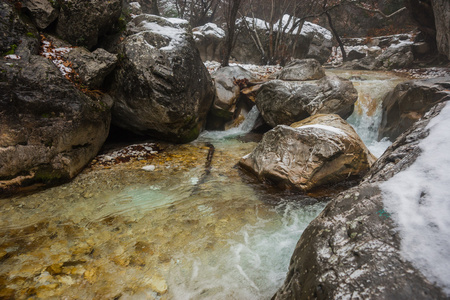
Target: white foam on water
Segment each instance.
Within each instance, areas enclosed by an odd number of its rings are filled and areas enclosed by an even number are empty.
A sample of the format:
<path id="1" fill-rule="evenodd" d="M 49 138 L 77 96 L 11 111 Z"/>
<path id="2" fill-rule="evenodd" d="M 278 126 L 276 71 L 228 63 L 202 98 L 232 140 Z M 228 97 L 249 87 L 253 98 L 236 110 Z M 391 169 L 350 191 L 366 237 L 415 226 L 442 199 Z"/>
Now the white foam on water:
<path id="1" fill-rule="evenodd" d="M 248 113 L 244 121 L 238 126 L 225 131 L 205 131 L 201 133 L 197 141 L 204 141 L 228 139 L 235 138 L 244 135 L 248 133 L 253 129 L 258 117 L 260 113 L 258 109 L 255 104 Z"/>
<path id="2" fill-rule="evenodd" d="M 323 210 L 325 203 L 316 204 L 311 206 L 301 207 L 289 203 L 282 204 L 275 208 L 278 212 L 279 219 L 268 219 L 260 218 L 255 225 L 244 225 L 241 230 L 230 235 L 227 241 L 228 246 L 200 255 L 191 253 L 183 254 L 184 260 L 174 270 L 168 279 L 171 299 L 270 299 L 284 281 L 293 251 L 302 233 L 309 223 Z"/>

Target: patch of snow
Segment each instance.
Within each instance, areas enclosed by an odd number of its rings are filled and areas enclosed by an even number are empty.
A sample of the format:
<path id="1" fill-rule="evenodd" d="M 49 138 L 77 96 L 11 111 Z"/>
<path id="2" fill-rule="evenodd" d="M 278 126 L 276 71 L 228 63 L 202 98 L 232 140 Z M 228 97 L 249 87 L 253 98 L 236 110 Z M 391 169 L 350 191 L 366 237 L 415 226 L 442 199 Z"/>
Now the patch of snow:
<path id="1" fill-rule="evenodd" d="M 21 57 L 15 54 L 10 54 L 5 56 L 6 59 L 19 60 L 21 59 Z"/>
<path id="2" fill-rule="evenodd" d="M 133 2 L 129 3 L 129 6 L 136 9 L 140 9 L 141 7 L 140 3 L 136 2 Z"/>
<path id="3" fill-rule="evenodd" d="M 446 105 L 440 114 L 431 121 L 427 127 L 430 131 L 429 135 L 419 143 L 422 152 L 415 162 L 406 170 L 397 174 L 389 180 L 381 185 L 384 204 L 399 228 L 401 239 L 401 253 L 407 259 L 427 277 L 430 281 L 435 282 L 450 296 L 450 218 L 450 156 L 447 151 L 450 147 L 450 106 Z"/>
<path id="4" fill-rule="evenodd" d="M 167 38 L 170 39 L 169 45 L 164 47 L 160 48 L 160 50 L 168 51 L 172 50 L 176 47 L 185 43 L 186 37 L 186 30 L 178 26 L 180 24 L 186 24 L 180 19 L 173 18 L 169 18 L 165 20 L 169 20 L 175 26 L 162 26 L 154 22 L 150 22 L 144 21 L 140 24 L 144 29 L 158 34 Z"/>
<path id="5" fill-rule="evenodd" d="M 278 65 L 262 65 L 264 66 L 259 65 L 249 64 L 233 63 L 228 64 L 231 66 L 239 66 L 256 75 L 256 77 L 260 78 L 264 78 L 269 76 L 276 72 L 281 71 L 282 67 Z M 221 65 L 219 62 L 213 61 L 208 61 L 204 62 L 205 67 L 207 68 L 210 74 L 212 74 L 219 69 Z"/>
<path id="6" fill-rule="evenodd" d="M 347 134 L 343 131 L 335 127 L 319 124 L 315 124 L 311 125 L 306 125 L 299 127 L 296 128 L 298 129 L 315 128 L 332 132 L 336 134 L 343 135 L 347 136 Z"/>
<path id="7" fill-rule="evenodd" d="M 301 35 L 318 34 L 322 35 L 325 39 L 331 40 L 332 38 L 332 33 L 327 29 L 319 25 L 306 21 L 305 21 L 302 28 L 301 33 Z M 279 21 L 276 23 L 277 25 L 275 29 L 276 31 L 285 29 L 286 33 L 287 32 L 291 30 L 294 23 L 299 21 L 299 19 L 286 14 L 282 17 L 281 22 L 281 28 L 279 28 L 278 23 L 279 25 Z M 296 28 L 293 32 L 293 34 L 297 34 L 298 32 L 298 28 Z"/>

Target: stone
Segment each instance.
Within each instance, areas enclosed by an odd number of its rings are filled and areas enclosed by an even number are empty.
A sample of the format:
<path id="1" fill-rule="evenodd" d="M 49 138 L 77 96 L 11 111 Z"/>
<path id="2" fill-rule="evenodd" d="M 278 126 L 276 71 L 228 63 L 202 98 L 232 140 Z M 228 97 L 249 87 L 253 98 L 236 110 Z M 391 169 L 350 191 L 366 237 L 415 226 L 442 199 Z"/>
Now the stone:
<path id="1" fill-rule="evenodd" d="M 285 282 L 272 299 L 276 300 L 287 299 L 349 299 L 353 298 L 376 299 L 448 299 L 442 290 L 431 283 L 401 255 L 400 245 L 401 239 L 393 221 L 383 211 L 383 197 L 380 187 L 381 183 L 406 169 L 416 160 L 420 153 L 418 142 L 427 136 L 427 125 L 433 117 L 437 115 L 444 105 L 438 104 L 408 131 L 401 135 L 373 166 L 360 185 L 344 192 L 332 199 L 319 216 L 310 223 L 303 233 L 293 253 Z"/>
<path id="2" fill-rule="evenodd" d="M 192 29 L 194 36 L 195 43 L 198 49 L 199 49 L 200 55 L 203 61 L 221 61 L 221 51 L 224 44 L 225 38 L 225 31 L 213 23 L 207 23 L 202 26 L 196 27 Z"/>
<path id="3" fill-rule="evenodd" d="M 112 0 L 108 1 L 98 0 L 70 0 L 66 1 L 60 1 L 61 8 L 56 28 L 57 35 L 66 40 L 73 45 L 84 46 L 90 49 L 97 45 L 99 38 L 108 32 L 118 20 L 122 11 L 122 0 Z"/>
<path id="4" fill-rule="evenodd" d="M 388 47 L 382 54 L 377 57 L 376 67 L 379 68 L 388 70 L 395 69 L 406 68 L 410 66 L 414 60 L 414 56 L 412 51 L 412 42 L 406 41 L 408 42 L 401 42 L 397 44 L 393 44 Z"/>
<path id="5" fill-rule="evenodd" d="M 110 74 L 114 69 L 118 61 L 117 56 L 108 52 L 101 48 L 97 48 L 95 51 L 91 52 L 82 47 L 76 47 L 63 56 L 68 62 L 72 63 L 72 67 L 78 74 L 82 82 L 90 88 L 97 89 L 101 87 L 106 76 Z"/>
<path id="6" fill-rule="evenodd" d="M 426 54 L 430 51 L 430 47 L 428 43 L 423 41 L 421 42 L 415 42 L 413 45 L 413 51 L 415 55 L 422 55 Z"/>
<path id="7" fill-rule="evenodd" d="M 110 117 L 110 107 L 101 99 L 92 99 L 85 95 L 63 76 L 58 68 L 48 59 L 38 56 L 32 56 L 29 63 L 20 59 L 13 64 L 4 61 L 0 62 L 0 134 L 0 189 L 9 189 L 8 183 L 11 181 L 15 186 L 26 185 L 34 183 L 52 184 L 70 179 L 80 172 L 83 168 L 98 152 L 106 139 L 109 131 Z"/>
<path id="8" fill-rule="evenodd" d="M 337 115 L 328 115 L 318 114 L 290 126 L 280 125 L 271 130 L 264 135 L 262 140 L 257 146 L 252 153 L 242 158 L 239 163 L 244 168 L 254 174 L 261 180 L 268 180 L 282 186 L 298 188 L 303 191 L 309 191 L 322 185 L 338 183 L 352 177 L 364 175 L 376 159 L 369 151 L 351 126 Z"/>
<path id="9" fill-rule="evenodd" d="M 364 58 L 366 55 L 367 54 L 356 50 L 351 50 L 347 55 L 347 59 L 351 61 L 351 60 L 355 60 Z"/>
<path id="10" fill-rule="evenodd" d="M 197 51 L 187 21 L 179 19 L 168 19 L 152 15 L 141 15 L 134 18 L 127 26 L 127 36 L 119 46 L 119 56 L 120 62 L 114 73 L 111 94 L 115 101 L 113 108 L 113 123 L 118 126 L 141 135 L 145 135 L 178 143 L 184 143 L 194 140 L 204 128 L 207 114 L 212 104 L 214 97 L 212 80 Z"/>
<path id="11" fill-rule="evenodd" d="M 444 55 L 450 60 L 450 2 L 446 0 L 434 0 L 431 1 L 433 9 L 435 19 L 436 31 L 436 39 L 438 50 L 440 53 Z"/>
<path id="12" fill-rule="evenodd" d="M 226 123 L 232 121 L 235 117 L 241 90 L 239 85 L 235 84 L 235 80 L 252 80 L 256 78 L 254 74 L 239 66 L 229 66 L 220 68 L 211 75 L 214 79 L 215 97 L 213 105 L 209 114 L 208 125 L 208 129 L 214 129 L 218 130 L 223 129 Z"/>
<path id="13" fill-rule="evenodd" d="M 383 100 L 382 109 L 382 120 L 379 128 L 378 135 L 379 140 L 387 136 L 392 142 L 402 133 L 423 116 L 431 107 L 440 102 L 450 100 L 450 94 L 449 90 L 450 84 L 450 77 L 443 77 L 439 78 L 420 80 L 414 80 L 401 83 L 396 86 L 394 90 L 390 91 Z"/>
<path id="14" fill-rule="evenodd" d="M 295 59 L 290 62 L 283 68 L 277 78 L 281 80 L 289 81 L 288 80 L 294 81 L 317 80 L 322 78 L 325 76 L 325 72 L 321 65 L 317 60 L 313 59 Z"/>
<path id="15" fill-rule="evenodd" d="M 38 53 L 39 47 L 39 34 L 35 26 L 28 20 L 18 13 L 18 11 L 14 8 L 12 4 L 7 1 L 2 1 L 0 4 L 0 52 L 1 56 L 10 55 L 16 55 L 24 60 L 28 60 L 30 56 Z"/>
<path id="16" fill-rule="evenodd" d="M 316 114 L 337 114 L 345 119 L 352 114 L 358 95 L 356 90 L 350 81 L 336 76 L 326 76 L 319 80 L 315 81 L 292 81 L 288 82 L 279 80 L 270 81 L 262 85 L 256 97 L 256 104 L 263 117 L 267 124 L 273 127 L 283 124 L 288 125 Z"/>
<path id="17" fill-rule="evenodd" d="M 38 29 L 43 30 L 47 28 L 52 22 L 56 20 L 59 15 L 59 5 L 57 1 L 43 0 L 24 0 L 22 3 L 23 7 L 27 9 L 32 20 L 36 25 Z"/>

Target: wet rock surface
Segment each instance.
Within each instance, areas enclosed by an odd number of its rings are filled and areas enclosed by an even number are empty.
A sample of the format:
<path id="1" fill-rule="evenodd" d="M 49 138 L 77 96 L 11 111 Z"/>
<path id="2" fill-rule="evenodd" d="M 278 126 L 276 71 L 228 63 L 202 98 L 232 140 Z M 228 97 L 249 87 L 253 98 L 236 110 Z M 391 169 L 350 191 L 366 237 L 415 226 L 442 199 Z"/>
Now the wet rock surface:
<path id="1" fill-rule="evenodd" d="M 270 126 L 274 127 L 281 124 L 288 125 L 302 120 L 312 115 L 319 114 L 337 114 L 345 119 L 350 116 L 353 111 L 355 103 L 358 97 L 357 91 L 349 80 L 342 79 L 336 76 L 326 76 L 319 80 L 315 81 L 288 81 L 274 80 L 262 85 L 256 97 L 256 104 L 264 119 Z"/>
<path id="2" fill-rule="evenodd" d="M 32 56 L 29 63 L 23 60 L 16 60 L 13 64 L 3 60 L 0 65 L 0 85 L 1 89 L 0 100 L 0 177 L 2 181 L 2 188 L 8 189 L 8 184 L 17 185 L 35 183 L 52 183 L 73 178 L 99 151 L 108 134 L 110 119 L 110 107 L 100 99 L 94 100 L 85 95 L 63 76 L 55 65 L 48 59 L 38 56 Z"/>
<path id="3" fill-rule="evenodd" d="M 307 191 L 322 185 L 342 182 L 347 178 L 364 175 L 376 159 L 366 147 L 352 127 L 337 115 L 323 115 L 319 114 L 289 126 L 280 125 L 265 134 L 262 140 L 251 154 L 244 157 L 240 160 L 240 165 L 254 174 L 261 180 L 267 180 L 283 186 L 298 188 L 303 191 Z"/>
<path id="4" fill-rule="evenodd" d="M 289 271 L 285 283 L 272 299 L 329 299 L 359 297 L 366 299 L 448 299 L 442 290 L 431 283 L 416 269 L 400 255 L 400 237 L 388 213 L 383 210 L 383 200 L 379 184 L 410 166 L 420 154 L 418 143 L 427 135 L 426 124 L 444 107 L 440 104 L 431 109 L 429 113 L 409 130 L 400 136 L 375 164 L 360 185 L 342 193 L 330 202 L 324 210 L 308 227 L 302 235 L 292 257 Z"/>
<path id="5" fill-rule="evenodd" d="M 115 100 L 113 111 L 113 122 L 118 126 L 139 134 L 151 136 L 176 142 L 188 142 L 194 140 L 205 126 L 206 118 L 214 97 L 213 85 L 209 74 L 201 60 L 188 27 L 187 21 L 178 19 L 168 19 L 151 15 L 140 15 L 135 18 L 127 25 L 128 35 L 119 46 L 119 53 L 120 63 L 114 74 L 111 94 Z"/>
<path id="6" fill-rule="evenodd" d="M 383 112 L 382 119 L 379 130 L 378 138 L 388 137 L 389 139 L 394 140 L 418 120 L 433 106 L 439 102 L 450 100 L 450 93 L 448 90 L 450 86 L 450 77 L 439 77 L 431 79 L 407 81 L 396 86 L 395 89 L 387 94 L 383 101 Z"/>

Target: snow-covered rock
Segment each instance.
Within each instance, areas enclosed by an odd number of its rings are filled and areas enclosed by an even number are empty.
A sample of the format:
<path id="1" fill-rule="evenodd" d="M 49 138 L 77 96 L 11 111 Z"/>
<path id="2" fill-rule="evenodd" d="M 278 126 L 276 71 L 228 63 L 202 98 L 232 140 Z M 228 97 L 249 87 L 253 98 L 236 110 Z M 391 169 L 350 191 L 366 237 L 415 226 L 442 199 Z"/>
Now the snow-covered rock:
<path id="1" fill-rule="evenodd" d="M 113 121 L 116 125 L 142 135 L 147 135 L 176 142 L 188 142 L 196 138 L 205 125 L 206 117 L 212 103 L 214 96 L 212 81 L 207 70 L 203 64 L 197 51 L 187 21 L 179 19 L 167 18 L 151 15 L 142 15 L 134 17 L 127 26 L 126 32 L 128 36 L 122 41 L 118 48 L 120 63 L 114 74 L 111 94 L 115 100 L 113 111 Z"/>
<path id="2" fill-rule="evenodd" d="M 448 205 L 448 167 L 448 108 L 443 117 L 430 122 L 441 110 L 445 104 L 439 104 L 409 130 L 400 136 L 374 165 L 359 186 L 345 191 L 331 201 L 320 215 L 312 221 L 303 233 L 292 256 L 286 280 L 273 299 L 306 299 L 312 295 L 318 299 L 448 299 L 441 287 L 448 293 L 449 288 L 448 259 L 449 252 L 448 216 L 450 209 Z M 431 128 L 432 145 L 428 146 L 428 134 L 430 128 L 440 123 L 436 136 Z M 425 159 L 430 159 L 433 163 L 422 164 L 422 145 L 425 145 Z M 413 173 L 416 164 L 424 167 L 416 177 Z M 436 281 L 440 288 L 432 283 Z M 399 179 L 406 172 L 407 176 Z M 437 195 L 437 202 L 433 199 Z"/>
<path id="3" fill-rule="evenodd" d="M 256 104 L 264 119 L 270 126 L 274 127 L 281 124 L 288 125 L 302 120 L 312 115 L 319 114 L 337 114 L 345 119 L 350 116 L 353 111 L 355 103 L 358 97 L 357 92 L 350 81 L 334 76 L 326 76 L 319 80 L 307 81 L 286 81 L 276 80 L 270 81 L 262 85 L 256 97 Z"/>
<path id="4" fill-rule="evenodd" d="M 290 126 L 280 125 L 266 133 L 253 152 L 240 160 L 240 165 L 256 175 L 259 179 L 272 181 L 278 185 L 294 187 L 306 191 L 325 184 L 337 183 L 353 176 L 363 175 L 375 161 L 375 157 L 371 154 L 352 127 L 337 115 L 316 115 Z"/>
<path id="5" fill-rule="evenodd" d="M 221 59 L 221 49 L 224 42 L 225 36 L 225 31 L 213 23 L 208 23 L 204 25 L 194 28 L 193 27 L 193 31 L 195 43 L 200 52 L 201 57 L 203 61 L 209 61 L 213 60 L 220 61 Z"/>

